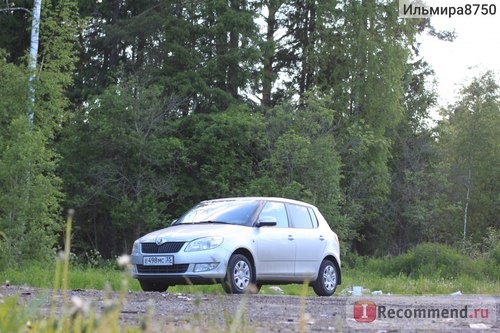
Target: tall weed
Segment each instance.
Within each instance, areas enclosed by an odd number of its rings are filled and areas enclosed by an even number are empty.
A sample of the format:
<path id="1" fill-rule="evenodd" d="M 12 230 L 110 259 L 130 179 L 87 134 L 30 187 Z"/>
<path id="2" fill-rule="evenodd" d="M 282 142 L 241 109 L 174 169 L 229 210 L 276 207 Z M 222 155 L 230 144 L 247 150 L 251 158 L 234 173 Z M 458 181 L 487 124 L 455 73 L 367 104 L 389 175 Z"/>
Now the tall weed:
<path id="1" fill-rule="evenodd" d="M 70 259 L 70 238 L 72 222 L 72 214 L 70 210 L 66 226 L 66 238 L 64 251 L 57 258 L 53 269 L 51 282 L 47 282 L 45 276 L 43 282 L 37 281 L 44 286 L 50 285 L 53 290 L 50 314 L 46 316 L 30 311 L 30 306 L 26 307 L 19 301 L 17 296 L 12 296 L 4 299 L 0 297 L 0 332 L 42 332 L 46 333 L 87 332 L 121 332 L 119 316 L 126 295 L 128 291 L 128 272 L 122 273 L 119 299 L 109 299 L 109 310 L 106 309 L 100 317 L 96 315 L 95 311 L 88 301 L 77 298 L 68 299 L 67 293 L 70 285 L 69 279 L 70 275 L 69 265 Z M 128 327 L 127 332 L 141 332 L 140 327 Z M 58 303 L 58 295 L 62 295 L 62 306 Z M 56 307 L 61 307 L 63 313 L 57 314 Z M 123 266 L 130 266 L 129 261 L 121 264 Z M 30 276 L 34 275 L 32 270 Z M 47 270 L 39 269 L 43 272 Z"/>
<path id="2" fill-rule="evenodd" d="M 500 276 L 500 267 L 496 258 L 495 249 L 491 253 L 490 258 L 479 258 L 475 260 L 467 256 L 462 254 L 457 250 L 447 245 L 431 243 L 422 243 L 406 253 L 396 257 L 378 258 L 371 258 L 366 264 L 365 269 L 369 271 L 376 272 L 382 276 L 396 277 L 401 275 L 417 279 L 425 277 L 426 278 L 456 279 L 463 276 L 467 276 L 479 280 L 498 280 Z M 500 246 L 498 255 L 500 258 Z"/>

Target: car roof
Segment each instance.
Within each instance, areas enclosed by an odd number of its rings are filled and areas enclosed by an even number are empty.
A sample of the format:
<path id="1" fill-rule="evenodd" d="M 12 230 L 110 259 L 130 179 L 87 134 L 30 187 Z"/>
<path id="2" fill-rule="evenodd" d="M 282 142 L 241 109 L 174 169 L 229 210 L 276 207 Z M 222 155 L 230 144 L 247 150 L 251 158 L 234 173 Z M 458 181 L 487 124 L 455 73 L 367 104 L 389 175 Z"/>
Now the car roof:
<path id="1" fill-rule="evenodd" d="M 283 198 L 279 197 L 275 197 L 255 196 L 252 196 L 248 197 L 234 197 L 220 198 L 201 201 L 203 202 L 207 202 L 228 201 L 278 201 L 286 203 L 290 203 L 302 205 L 311 207 L 315 207 L 314 205 L 304 202 L 292 199 Z"/>

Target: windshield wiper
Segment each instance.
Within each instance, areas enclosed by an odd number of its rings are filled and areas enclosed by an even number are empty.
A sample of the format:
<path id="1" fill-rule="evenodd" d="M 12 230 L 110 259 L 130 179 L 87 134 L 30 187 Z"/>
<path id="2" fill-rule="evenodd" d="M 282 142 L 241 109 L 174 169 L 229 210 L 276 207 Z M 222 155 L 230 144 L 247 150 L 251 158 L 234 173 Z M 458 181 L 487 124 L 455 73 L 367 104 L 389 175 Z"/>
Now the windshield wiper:
<path id="1" fill-rule="evenodd" d="M 228 224 L 228 222 L 212 220 L 207 220 L 209 221 L 203 221 L 195 222 L 195 224 Z"/>

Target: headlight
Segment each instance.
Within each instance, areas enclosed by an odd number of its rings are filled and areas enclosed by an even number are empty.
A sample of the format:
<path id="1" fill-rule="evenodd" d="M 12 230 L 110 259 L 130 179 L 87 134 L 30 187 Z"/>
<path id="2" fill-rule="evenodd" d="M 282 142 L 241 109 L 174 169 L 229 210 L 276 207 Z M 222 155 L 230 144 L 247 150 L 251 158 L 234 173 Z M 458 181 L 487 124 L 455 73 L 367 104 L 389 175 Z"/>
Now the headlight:
<path id="1" fill-rule="evenodd" d="M 139 254 L 140 252 L 140 243 L 139 241 L 135 241 L 133 245 L 132 252 L 132 254 Z"/>
<path id="2" fill-rule="evenodd" d="M 200 238 L 192 241 L 186 246 L 185 251 L 188 252 L 198 251 L 209 250 L 218 247 L 223 241 L 223 237 L 206 237 L 204 238 Z"/>

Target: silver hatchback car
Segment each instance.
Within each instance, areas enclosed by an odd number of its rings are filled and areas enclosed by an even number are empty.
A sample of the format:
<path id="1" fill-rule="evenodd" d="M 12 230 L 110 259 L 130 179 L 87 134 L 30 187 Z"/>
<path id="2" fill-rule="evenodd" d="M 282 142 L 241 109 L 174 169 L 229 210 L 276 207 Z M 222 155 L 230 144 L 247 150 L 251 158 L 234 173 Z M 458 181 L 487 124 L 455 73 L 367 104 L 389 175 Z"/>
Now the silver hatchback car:
<path id="1" fill-rule="evenodd" d="M 134 278 L 138 279 L 144 291 L 166 291 L 169 286 L 180 284 L 206 284 L 221 283 L 227 293 L 257 293 L 263 284 L 310 283 L 317 295 L 330 296 L 335 292 L 337 285 L 341 283 L 341 267 L 338 237 L 330 228 L 323 216 L 315 206 L 302 202 L 288 199 L 267 197 L 242 197 L 210 200 L 199 203 L 166 228 L 148 234 L 135 241 L 131 254 Z"/>

